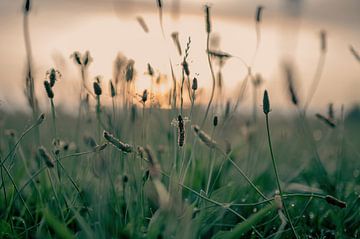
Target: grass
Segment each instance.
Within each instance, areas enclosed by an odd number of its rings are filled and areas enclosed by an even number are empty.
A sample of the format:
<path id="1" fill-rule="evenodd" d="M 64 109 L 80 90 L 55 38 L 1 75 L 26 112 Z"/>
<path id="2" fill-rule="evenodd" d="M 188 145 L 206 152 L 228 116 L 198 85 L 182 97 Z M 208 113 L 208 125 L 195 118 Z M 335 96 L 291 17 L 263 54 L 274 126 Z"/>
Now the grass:
<path id="1" fill-rule="evenodd" d="M 315 84 L 303 109 L 295 95 L 295 86 L 289 83 L 293 103 L 296 107 L 293 114 L 285 117 L 275 110 L 271 111 L 270 104 L 271 92 L 264 94 L 263 109 L 255 103 L 250 113 L 231 110 L 230 104 L 236 109 L 246 95 L 246 82 L 255 79 L 250 69 L 237 98 L 223 106 L 221 97 L 213 95 L 221 91 L 217 86 L 212 64 L 214 54 L 209 47 L 209 39 L 211 31 L 210 8 L 205 7 L 207 40 L 205 44 L 211 77 L 210 99 L 205 106 L 196 101 L 198 92 L 197 79 L 193 80 L 190 90 L 191 72 L 186 57 L 191 54 L 190 39 L 185 49 L 181 73 L 173 71 L 172 60 L 169 56 L 173 85 L 169 95 L 169 109 L 159 108 L 154 101 L 156 97 L 151 90 L 146 90 L 139 96 L 134 89 L 135 73 L 134 61 L 125 59 L 123 69 L 118 71 L 119 80 L 110 83 L 109 92 L 105 90 L 106 83 L 98 77 L 93 81 L 88 80 L 87 71 L 92 59 L 89 52 L 73 54 L 74 61 L 80 70 L 81 89 L 78 116 L 66 115 L 56 104 L 56 86 L 61 83 L 61 79 L 45 84 L 49 102 L 50 112 L 36 117 L 20 113 L 10 114 L 2 111 L 2 126 L 0 130 L 0 238 L 296 238 L 360 238 L 360 163 L 359 110 L 355 108 L 338 114 L 331 108 L 331 115 L 320 114 L 312 115 L 308 107 L 318 85 L 320 73 L 315 78 Z M 256 15 L 257 52 L 260 42 L 260 17 L 262 8 L 257 8 Z M 256 92 L 263 89 L 259 81 L 254 87 L 253 102 L 260 101 Z M 157 1 L 161 28 L 163 23 L 163 1 Z M 55 69 L 51 69 L 52 77 L 61 75 Z M 189 108 L 184 103 L 186 99 L 191 103 Z M 108 99 L 112 101 L 110 105 L 103 104 Z M 179 73 L 181 82 L 175 78 Z"/>

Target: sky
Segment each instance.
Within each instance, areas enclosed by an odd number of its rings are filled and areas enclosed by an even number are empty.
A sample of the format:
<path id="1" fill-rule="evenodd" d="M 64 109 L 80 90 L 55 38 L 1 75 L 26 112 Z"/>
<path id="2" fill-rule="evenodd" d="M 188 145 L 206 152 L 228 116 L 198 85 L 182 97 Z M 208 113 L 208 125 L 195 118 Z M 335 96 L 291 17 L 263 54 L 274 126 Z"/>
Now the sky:
<path id="1" fill-rule="evenodd" d="M 206 37 L 203 6 L 208 3 L 211 7 L 213 35 L 219 38 L 219 49 L 240 57 L 249 64 L 252 60 L 256 46 L 256 35 L 254 18 L 256 7 L 260 5 L 264 6 L 263 19 L 260 27 L 261 39 L 257 55 L 253 63 L 252 72 L 261 74 L 264 80 L 263 89 L 267 88 L 275 108 L 289 108 L 281 67 L 285 59 L 294 63 L 300 100 L 305 97 L 314 76 L 320 55 L 320 42 L 319 31 L 326 30 L 328 50 L 327 50 L 321 82 L 311 105 L 314 110 L 325 111 L 328 103 L 333 102 L 337 108 L 342 104 L 350 106 L 358 102 L 360 85 L 360 65 L 349 52 L 349 44 L 360 50 L 360 2 L 356 0 L 284 0 L 264 1 L 242 0 L 224 0 L 202 1 L 180 0 L 164 1 L 164 21 L 165 39 L 162 37 L 155 0 L 104 0 L 100 1 L 90 0 L 34 0 L 30 15 L 30 30 L 35 72 L 36 91 L 42 108 L 47 108 L 48 104 L 42 82 L 46 75 L 47 70 L 53 67 L 61 71 L 62 77 L 55 87 L 55 101 L 57 106 L 71 113 L 77 109 L 78 92 L 80 87 L 80 72 L 69 56 L 75 51 L 84 52 L 89 49 L 94 60 L 89 69 L 89 83 L 97 76 L 101 74 L 103 86 L 107 88 L 107 81 L 113 77 L 113 61 L 119 52 L 134 60 L 137 73 L 136 87 L 138 92 L 150 87 L 150 79 L 146 72 L 148 62 L 159 72 L 169 75 L 168 57 L 172 59 L 178 76 L 181 71 L 181 60 L 171 39 L 170 34 L 175 31 L 179 32 L 181 46 L 185 46 L 190 36 L 189 65 L 192 77 L 196 76 L 199 81 L 199 86 L 209 92 L 211 81 L 206 52 Z M 0 108 L 14 112 L 27 109 L 26 102 L 23 92 L 24 82 L 24 72 L 26 63 L 23 33 L 22 1 L 0 0 Z M 226 99 L 233 99 L 247 71 L 241 62 L 236 57 L 227 61 L 223 69 L 223 75 Z M 136 20 L 139 15 L 144 19 L 149 28 L 149 33 L 145 33 Z M 170 80 L 158 90 L 165 93 L 170 85 Z M 209 98 L 205 93 L 200 100 L 204 102 Z M 243 104 L 250 105 L 250 99 Z"/>

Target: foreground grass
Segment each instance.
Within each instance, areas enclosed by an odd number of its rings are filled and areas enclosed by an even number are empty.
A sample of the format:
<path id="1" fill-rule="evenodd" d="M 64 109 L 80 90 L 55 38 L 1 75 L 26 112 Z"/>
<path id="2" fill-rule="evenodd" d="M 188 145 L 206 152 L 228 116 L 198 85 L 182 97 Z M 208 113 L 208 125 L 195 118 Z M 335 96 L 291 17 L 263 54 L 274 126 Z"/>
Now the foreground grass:
<path id="1" fill-rule="evenodd" d="M 358 238 L 360 225 L 359 208 L 359 137 L 353 133 L 358 130 L 357 119 L 349 118 L 333 129 L 309 116 L 310 130 L 315 137 L 316 148 L 327 172 L 327 181 L 331 186 L 325 185 L 321 173 L 315 165 L 314 153 L 295 118 L 276 116 L 273 111 L 270 120 L 273 151 L 276 156 L 283 199 L 275 192 L 278 188 L 268 148 L 265 120 L 260 120 L 255 124 L 246 124 L 247 115 L 236 116 L 228 124 L 222 125 L 223 115 L 218 116 L 220 124 L 215 127 L 208 121 L 202 132 L 212 132 L 210 140 L 216 145 L 206 144 L 200 139 L 194 141 L 195 136 L 189 125 L 201 121 L 201 114 L 185 125 L 185 145 L 181 147 L 174 143 L 178 136 L 171 123 L 175 115 L 170 111 L 153 108 L 137 115 L 132 121 L 128 113 L 119 111 L 114 122 L 106 114 L 112 110 L 102 108 L 102 122 L 101 131 L 106 130 L 131 147 L 131 152 L 123 152 L 113 145 L 99 147 L 109 142 L 101 136 L 98 140 L 98 123 L 96 111 L 88 114 L 82 124 L 79 136 L 73 134 L 77 119 L 64 115 L 57 115 L 58 138 L 62 141 L 59 145 L 53 146 L 53 124 L 49 116 L 39 125 L 40 141 L 53 164 L 47 164 L 37 152 L 37 146 L 33 144 L 34 135 L 32 129 L 19 141 L 21 133 L 34 123 L 24 115 L 5 115 L 1 135 L 1 177 L 0 212 L 1 216 L 0 231 L 2 238 L 166 238 L 222 238 L 277 237 L 288 238 L 294 236 L 284 210 L 285 205 L 295 231 L 300 237 L 310 236 L 316 238 Z M 186 176 L 184 167 L 192 157 Z"/>

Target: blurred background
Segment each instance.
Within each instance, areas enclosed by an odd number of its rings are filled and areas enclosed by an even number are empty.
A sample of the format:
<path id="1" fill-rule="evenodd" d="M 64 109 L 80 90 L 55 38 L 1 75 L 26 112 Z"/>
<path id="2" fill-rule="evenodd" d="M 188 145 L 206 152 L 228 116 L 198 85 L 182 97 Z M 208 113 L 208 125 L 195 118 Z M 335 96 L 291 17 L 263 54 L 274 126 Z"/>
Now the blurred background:
<path id="1" fill-rule="evenodd" d="M 170 76 L 168 57 L 170 56 L 175 67 L 175 72 L 178 78 L 181 72 L 181 59 L 171 38 L 171 33 L 178 32 L 181 46 L 185 47 L 189 37 L 191 41 L 188 61 L 192 77 L 196 76 L 199 81 L 199 86 L 209 92 L 211 81 L 206 52 L 206 35 L 203 6 L 208 3 L 211 7 L 212 33 L 212 47 L 240 57 L 248 64 L 252 63 L 252 72 L 261 74 L 264 80 L 262 87 L 269 90 L 273 109 L 285 110 L 290 109 L 283 80 L 282 65 L 284 60 L 291 61 L 295 68 L 294 73 L 301 101 L 306 95 L 314 77 L 321 53 L 320 46 L 320 30 L 326 31 L 327 41 L 327 48 L 321 81 L 310 106 L 311 110 L 324 110 L 331 101 L 338 107 L 344 103 L 347 109 L 359 101 L 360 77 L 360 64 L 351 53 L 349 49 L 350 45 L 359 51 L 360 47 L 360 0 L 275 0 L 271 1 L 235 0 L 164 0 L 164 14 L 163 21 L 166 40 L 164 40 L 159 23 L 158 9 L 155 0 L 61 0 L 34 0 L 29 19 L 36 89 L 40 105 L 44 109 L 48 107 L 48 101 L 42 83 L 48 70 L 53 67 L 61 72 L 62 77 L 55 87 L 55 101 L 57 106 L 70 113 L 77 110 L 80 85 L 80 71 L 69 56 L 75 51 L 84 52 L 88 49 L 94 59 L 89 68 L 89 82 L 97 75 L 102 75 L 104 88 L 107 88 L 107 81 L 113 77 L 114 60 L 119 52 L 135 61 L 137 90 L 140 94 L 144 88 L 150 88 L 150 80 L 147 74 L 147 63 L 151 64 L 156 71 Z M 26 61 L 23 33 L 23 1 L 0 0 L 0 108 L 10 112 L 29 111 L 24 94 Z M 229 58 L 223 68 L 225 99 L 234 99 L 238 88 L 247 73 L 246 67 L 236 58 Z M 262 5 L 264 9 L 260 27 L 261 39 L 257 55 L 253 58 L 256 46 L 255 13 L 257 5 Z M 171 85 L 171 80 L 169 76 L 158 89 L 165 94 Z M 144 31 L 138 21 L 139 16 L 144 20 L 149 32 Z M 208 98 L 205 93 L 200 100 L 204 103 Z M 244 106 L 251 106 L 251 98 Z"/>

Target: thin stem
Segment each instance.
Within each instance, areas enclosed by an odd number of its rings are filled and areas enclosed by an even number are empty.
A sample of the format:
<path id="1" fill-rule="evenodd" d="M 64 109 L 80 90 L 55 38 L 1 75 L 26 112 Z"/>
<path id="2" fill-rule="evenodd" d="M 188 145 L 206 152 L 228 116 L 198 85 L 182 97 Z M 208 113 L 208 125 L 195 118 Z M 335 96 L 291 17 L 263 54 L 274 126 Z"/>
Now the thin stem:
<path id="1" fill-rule="evenodd" d="M 282 189 L 280 184 L 280 180 L 279 176 L 276 161 L 273 152 L 272 144 L 271 139 L 269 126 L 269 122 L 268 113 L 265 113 L 266 123 L 267 135 L 270 153 L 271 155 L 272 163 L 276 178 L 278 188 L 281 199 L 283 198 L 283 194 Z M 289 214 L 286 206 L 285 203 L 283 205 L 285 213 L 289 221 L 289 223 L 292 229 L 293 233 L 296 238 L 299 238 L 296 232 Z"/>
<path id="2" fill-rule="evenodd" d="M 211 60 L 211 57 L 209 52 L 210 48 L 210 34 L 208 31 L 207 36 L 207 57 L 210 70 L 212 79 L 212 88 L 210 98 L 207 107 L 204 117 L 204 118 L 201 124 L 201 128 L 202 128 L 206 121 L 209 111 L 211 105 L 214 97 L 215 87 L 216 82 L 215 77 L 215 76 Z"/>

